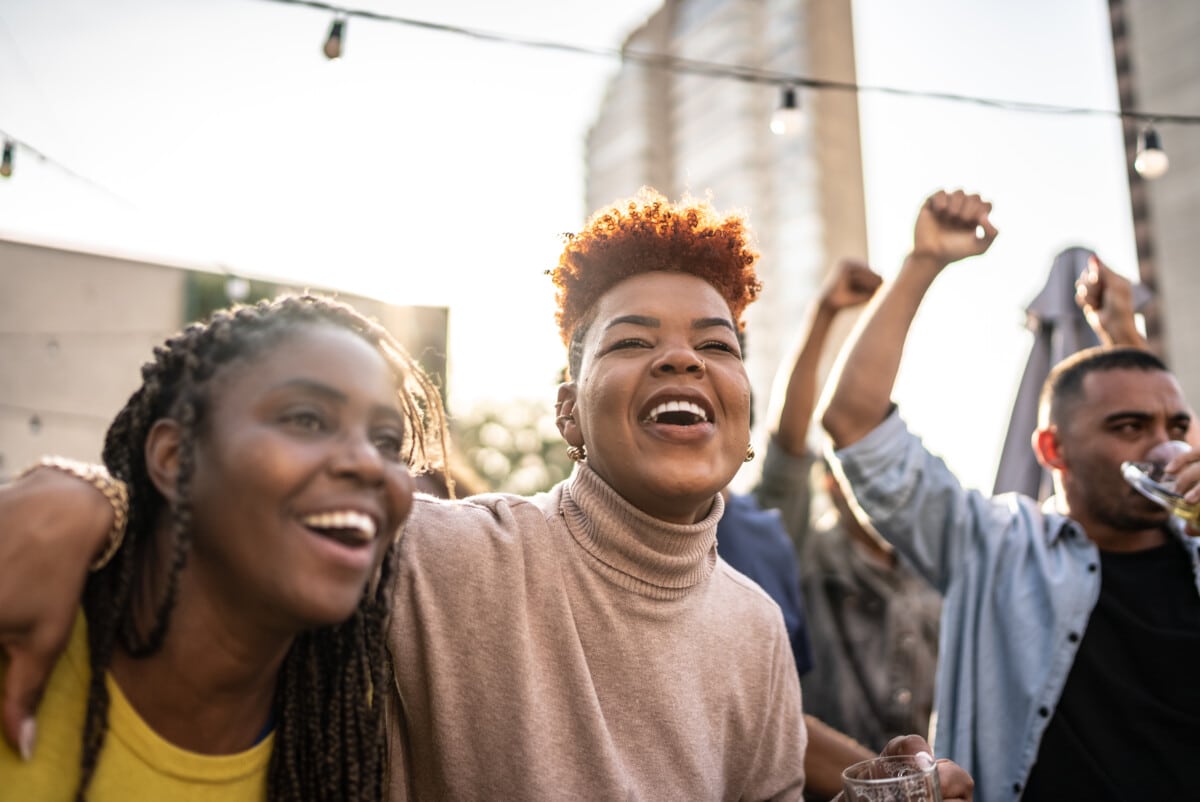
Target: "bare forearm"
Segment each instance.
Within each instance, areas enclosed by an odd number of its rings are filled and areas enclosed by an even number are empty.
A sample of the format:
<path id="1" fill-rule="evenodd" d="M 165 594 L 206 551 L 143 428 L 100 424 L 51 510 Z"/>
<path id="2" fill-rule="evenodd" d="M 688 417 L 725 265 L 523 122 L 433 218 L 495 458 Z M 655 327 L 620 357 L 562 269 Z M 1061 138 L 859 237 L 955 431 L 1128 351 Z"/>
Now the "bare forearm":
<path id="1" fill-rule="evenodd" d="M 802 454 L 806 450 L 808 432 L 816 404 L 819 363 L 837 311 L 819 303 L 810 314 L 809 327 L 789 378 L 775 434 L 778 444 L 789 454 L 795 456 Z"/>
<path id="2" fill-rule="evenodd" d="M 824 406 L 822 422 L 838 448 L 857 442 L 884 419 L 888 412 L 906 337 L 920 304 L 933 281 L 945 264 L 929 257 L 910 254 L 893 282 L 877 297 L 842 356 L 833 387 Z"/>
<path id="3" fill-rule="evenodd" d="M 851 764 L 874 757 L 874 753 L 848 736 L 836 730 L 808 714 L 804 716 L 808 732 L 808 743 L 805 757 L 806 797 L 810 799 L 831 799 L 842 790 L 842 771 Z"/>

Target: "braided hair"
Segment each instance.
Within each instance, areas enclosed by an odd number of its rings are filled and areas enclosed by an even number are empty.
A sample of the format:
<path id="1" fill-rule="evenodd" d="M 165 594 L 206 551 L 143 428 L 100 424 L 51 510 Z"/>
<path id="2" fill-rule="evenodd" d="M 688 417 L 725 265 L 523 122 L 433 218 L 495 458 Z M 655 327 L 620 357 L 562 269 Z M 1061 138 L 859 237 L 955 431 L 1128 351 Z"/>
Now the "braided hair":
<path id="1" fill-rule="evenodd" d="M 111 563 L 89 577 L 82 602 L 88 625 L 91 670 L 77 800 L 84 801 L 108 728 L 109 697 L 104 678 L 117 646 L 134 657 L 150 655 L 162 647 L 193 536 L 189 489 L 193 473 L 195 441 L 211 404 L 211 380 L 230 364 L 262 353 L 299 327 L 328 323 L 352 332 L 376 348 L 393 372 L 399 403 L 406 422 L 403 455 L 415 470 L 442 463 L 446 447 L 446 423 L 438 392 L 428 377 L 388 332 L 343 303 L 304 294 L 216 312 L 207 322 L 192 324 L 154 350 L 154 358 L 142 367 L 142 383 L 113 421 L 106 435 L 103 459 L 110 472 L 129 485 L 130 507 L 126 538 Z M 374 800 L 383 799 L 386 751 L 382 701 L 391 669 L 384 638 L 392 549 L 389 545 L 378 581 L 365 593 L 353 615 L 343 623 L 300 633 L 292 644 L 281 668 L 275 692 L 276 735 L 268 773 L 268 800 Z M 143 450 L 152 425 L 164 416 L 176 420 L 182 430 L 176 504 L 170 505 L 150 480 Z M 170 522 L 169 555 L 157 554 L 156 524 L 166 512 Z"/>

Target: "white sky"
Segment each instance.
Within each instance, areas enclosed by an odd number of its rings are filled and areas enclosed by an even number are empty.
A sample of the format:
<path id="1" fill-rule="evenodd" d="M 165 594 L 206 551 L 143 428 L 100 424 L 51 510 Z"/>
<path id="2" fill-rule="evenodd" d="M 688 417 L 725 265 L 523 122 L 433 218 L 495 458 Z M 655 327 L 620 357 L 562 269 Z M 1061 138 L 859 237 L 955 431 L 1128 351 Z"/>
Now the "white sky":
<path id="1" fill-rule="evenodd" d="M 0 0 L 0 127 L 110 189 L 119 201 L 19 152 L 14 177 L 0 184 L 0 233 L 229 268 L 247 274 L 336 287 L 398 303 L 451 305 L 451 408 L 464 409 L 478 398 L 551 398 L 562 351 L 552 321 L 552 291 L 543 271 L 557 259 L 559 235 L 582 221 L 583 136 L 616 63 L 610 59 L 521 48 L 356 19 L 348 21 L 344 60 L 332 65 L 319 53 L 331 15 L 260 0 Z M 887 276 L 894 272 L 911 238 L 911 225 L 919 200 L 941 185 L 979 190 L 994 200 L 1002 235 L 988 256 L 956 267 L 938 283 L 914 329 L 897 394 L 911 422 L 969 483 L 989 488 L 1014 389 L 1030 343 L 1021 310 L 1041 286 L 1054 254 L 1071 243 L 1093 246 L 1125 273 L 1135 269 L 1119 124 L 1113 119 L 1051 117 L 864 93 L 861 103 L 872 263 Z M 855 0 L 859 83 L 1106 108 L 1116 106 L 1104 0 L 908 0 Z M 658 5 L 651 0 L 366 1 L 356 7 L 533 38 L 613 47 Z"/>

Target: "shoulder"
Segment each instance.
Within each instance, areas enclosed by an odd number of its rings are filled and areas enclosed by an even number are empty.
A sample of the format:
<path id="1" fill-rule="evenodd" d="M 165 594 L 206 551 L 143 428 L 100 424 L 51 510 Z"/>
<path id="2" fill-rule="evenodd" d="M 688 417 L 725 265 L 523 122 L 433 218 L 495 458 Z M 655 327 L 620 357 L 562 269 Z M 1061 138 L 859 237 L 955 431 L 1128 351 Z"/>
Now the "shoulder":
<path id="1" fill-rule="evenodd" d="M 461 566 L 469 570 L 480 565 L 480 560 L 494 560 L 522 554 L 549 535 L 557 506 L 557 488 L 551 493 L 528 497 L 506 494 L 485 494 L 458 500 L 445 500 L 422 494 L 415 495 L 412 511 L 399 534 L 398 555 L 403 564 L 417 559 L 425 569 L 436 565 L 448 567 Z"/>
<path id="2" fill-rule="evenodd" d="M 718 558 L 711 581 L 715 592 L 719 597 L 723 618 L 728 621 L 735 621 L 737 626 L 751 625 L 773 627 L 783 619 L 780 606 L 756 581 L 737 569 L 723 558 Z"/>
<path id="3" fill-rule="evenodd" d="M 752 497 L 732 493 L 726 501 L 725 511 L 718 523 L 717 533 L 718 547 L 724 556 L 731 555 L 738 557 L 751 553 L 782 559 L 794 557 L 794 547 L 788 535 L 778 509 L 762 509 Z M 741 570 L 745 570 L 738 558 L 730 561 Z"/>

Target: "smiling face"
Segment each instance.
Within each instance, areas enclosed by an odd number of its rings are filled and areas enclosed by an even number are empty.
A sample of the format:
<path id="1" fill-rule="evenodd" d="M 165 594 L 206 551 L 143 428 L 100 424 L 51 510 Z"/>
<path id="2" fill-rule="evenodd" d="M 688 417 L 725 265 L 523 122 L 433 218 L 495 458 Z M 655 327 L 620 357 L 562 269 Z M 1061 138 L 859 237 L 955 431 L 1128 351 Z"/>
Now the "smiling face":
<path id="1" fill-rule="evenodd" d="M 295 630 L 340 622 L 352 614 L 384 550 L 411 507 L 412 481 L 401 455 L 405 427 L 391 370 L 375 348 L 353 333 L 326 323 L 297 326 L 253 357 L 232 364 L 213 380 L 206 420 L 197 435 L 189 503 L 193 512 L 194 540 L 182 588 L 198 589 L 245 616 L 261 617 L 269 626 Z"/>
<path id="2" fill-rule="evenodd" d="M 1192 418 L 1175 376 L 1162 370 L 1121 369 L 1093 371 L 1083 378 L 1081 396 L 1070 404 L 1060 423 L 1052 428 L 1053 442 L 1039 443 L 1043 461 L 1054 469 L 1071 514 L 1103 549 L 1124 550 L 1148 547 L 1162 541 L 1161 528 L 1168 518 L 1169 512 L 1142 496 L 1121 478 L 1121 462 L 1140 460 L 1154 446 L 1171 439 L 1185 440 Z"/>
<path id="3" fill-rule="evenodd" d="M 652 272 L 626 279 L 608 290 L 596 303 L 584 336 L 578 379 L 561 390 L 562 412 L 574 418 L 563 426 L 563 435 L 571 445 L 586 444 L 588 465 L 629 502 L 650 515 L 673 522 L 692 523 L 706 516 L 714 495 L 732 479 L 744 459 L 749 438 L 750 390 L 728 304 L 708 282 L 686 273 Z"/>

